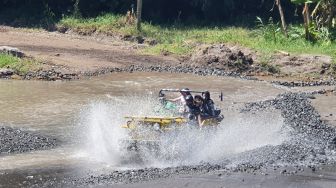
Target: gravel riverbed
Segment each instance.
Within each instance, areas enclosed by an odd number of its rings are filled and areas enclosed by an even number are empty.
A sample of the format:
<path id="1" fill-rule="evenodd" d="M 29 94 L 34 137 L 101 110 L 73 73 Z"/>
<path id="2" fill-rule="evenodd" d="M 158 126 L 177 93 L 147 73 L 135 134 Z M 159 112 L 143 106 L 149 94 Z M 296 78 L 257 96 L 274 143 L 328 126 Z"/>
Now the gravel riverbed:
<path id="1" fill-rule="evenodd" d="M 56 139 L 43 136 L 36 133 L 31 132 L 18 129 L 4 126 L 0 126 L 0 155 L 5 154 L 20 153 L 32 151 L 37 150 L 43 150 L 53 148 L 57 145 Z"/>
<path id="2" fill-rule="evenodd" d="M 252 76 L 252 72 L 245 72 L 233 71 L 212 67 L 201 65 L 203 66 L 194 66 L 185 64 L 185 65 L 164 66 L 160 65 L 157 66 L 153 65 L 148 66 L 142 65 L 135 65 L 127 66 L 122 68 L 118 67 L 114 67 L 100 68 L 94 71 L 83 72 L 73 73 L 63 73 L 62 71 L 58 71 L 54 69 L 48 70 L 43 70 L 36 72 L 29 72 L 21 77 L 24 79 L 29 79 L 27 80 L 36 79 L 49 81 L 62 80 L 76 80 L 82 77 L 89 77 L 108 74 L 114 73 L 125 72 L 131 73 L 136 72 L 161 72 L 174 73 L 193 74 L 201 76 L 225 76 L 244 79 L 251 80 L 257 80 L 259 79 Z M 272 84 L 284 86 L 289 87 L 297 87 L 320 86 L 336 86 L 336 82 L 333 78 L 328 80 L 312 81 L 291 81 L 293 82 L 285 81 L 271 81 Z"/>

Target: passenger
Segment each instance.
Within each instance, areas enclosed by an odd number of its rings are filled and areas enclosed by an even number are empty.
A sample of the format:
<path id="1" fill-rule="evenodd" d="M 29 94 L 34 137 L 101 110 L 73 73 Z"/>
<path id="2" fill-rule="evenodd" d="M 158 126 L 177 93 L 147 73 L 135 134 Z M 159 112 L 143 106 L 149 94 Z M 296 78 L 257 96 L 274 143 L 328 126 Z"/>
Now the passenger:
<path id="1" fill-rule="evenodd" d="M 203 93 L 204 95 L 203 112 L 206 118 L 207 117 L 211 117 L 216 116 L 216 111 L 215 109 L 213 100 L 210 97 L 210 93 L 207 91 Z"/>
<path id="2" fill-rule="evenodd" d="M 187 95 L 189 96 L 186 96 L 186 106 L 188 107 L 187 110 L 188 114 L 189 112 L 189 117 L 196 117 L 196 115 L 200 114 L 200 108 L 195 105 L 193 97 L 191 95 Z M 193 119 L 195 118 L 191 118 L 189 119 Z"/>
<path id="3" fill-rule="evenodd" d="M 194 108 L 197 109 L 197 113 L 195 113 L 195 115 L 198 121 L 199 126 L 201 127 L 203 126 L 203 122 L 204 118 L 202 116 L 202 111 L 204 111 L 203 107 L 204 102 L 203 98 L 199 95 L 196 95 L 194 99 L 193 105 L 194 103 Z"/>
<path id="4" fill-rule="evenodd" d="M 201 109 L 203 107 L 204 101 L 202 97 L 200 95 L 196 95 L 194 99 L 194 104 L 200 108 Z"/>

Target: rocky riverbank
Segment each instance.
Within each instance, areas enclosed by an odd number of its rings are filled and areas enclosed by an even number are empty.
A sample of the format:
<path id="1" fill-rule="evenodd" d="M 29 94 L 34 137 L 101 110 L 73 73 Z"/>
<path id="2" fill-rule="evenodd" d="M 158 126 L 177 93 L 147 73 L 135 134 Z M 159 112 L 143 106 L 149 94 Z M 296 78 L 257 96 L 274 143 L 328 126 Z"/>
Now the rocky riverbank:
<path id="1" fill-rule="evenodd" d="M 0 69 L 0 78 L 11 79 L 36 80 L 54 81 L 59 80 L 77 80 L 83 78 L 87 78 L 95 76 L 117 73 L 126 72 L 130 73 L 137 72 L 154 72 L 181 73 L 193 74 L 201 76 L 225 76 L 238 78 L 252 80 L 257 80 L 264 81 L 259 78 L 257 78 L 252 75 L 234 71 L 229 71 L 214 67 L 185 65 L 167 66 L 159 66 L 152 65 L 148 66 L 142 65 L 131 65 L 123 68 L 118 67 L 114 67 L 100 68 L 97 70 L 92 71 L 80 72 L 63 71 L 58 68 L 52 68 L 48 70 L 29 71 L 25 74 L 15 74 L 15 71 L 11 69 Z M 289 87 L 297 87 L 320 86 L 332 86 L 336 85 L 336 79 L 328 79 L 330 80 L 308 81 L 270 81 L 272 84 Z"/>
<path id="2" fill-rule="evenodd" d="M 57 144 L 57 143 L 56 139 L 40 135 L 37 133 L 26 131 L 19 129 L 4 126 L 0 126 L 0 155 L 16 153 L 20 153 L 38 150 L 42 150 L 54 148 Z"/>
<path id="3" fill-rule="evenodd" d="M 12 28 L 7 28 L 0 34 L 0 39 L 6 46 L 0 52 L 5 53 L 21 58 L 30 58 L 39 62 L 39 66 L 34 69 L 31 67 L 20 72 L 10 67 L 4 67 L 0 72 L 0 77 L 8 79 L 45 80 L 49 81 L 62 80 L 75 80 L 88 77 L 117 72 L 152 72 L 160 72 L 187 73 L 207 76 L 211 75 L 240 77 L 264 80 L 264 76 L 271 77 L 275 84 L 291 87 L 317 85 L 334 85 L 335 72 L 336 68 L 331 57 L 320 55 L 314 55 L 308 54 L 300 55 L 281 52 L 276 52 L 269 58 L 265 58 L 255 50 L 236 45 L 225 44 L 201 45 L 192 53 L 188 55 L 179 56 L 170 54 L 160 54 L 154 55 L 144 54 L 143 50 L 147 48 L 149 44 L 140 44 L 135 42 L 131 42 L 109 36 L 84 36 L 72 33 L 64 34 L 57 32 L 35 31 L 29 31 Z M 278 76 L 283 81 L 279 81 Z"/>

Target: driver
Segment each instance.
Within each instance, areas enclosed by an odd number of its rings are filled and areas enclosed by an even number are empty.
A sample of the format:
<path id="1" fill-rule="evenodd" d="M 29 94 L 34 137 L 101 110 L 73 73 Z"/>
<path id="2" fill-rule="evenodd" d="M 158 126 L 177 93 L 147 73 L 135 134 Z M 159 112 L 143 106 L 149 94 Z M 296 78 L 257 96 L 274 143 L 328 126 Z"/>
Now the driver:
<path id="1" fill-rule="evenodd" d="M 188 88 L 184 88 L 186 89 L 182 89 L 180 92 L 181 96 L 173 99 L 167 99 L 167 101 L 173 102 L 180 103 L 181 107 L 180 111 L 179 109 L 180 113 L 182 113 L 187 112 L 186 99 L 187 96 L 191 96 L 192 97 L 191 93 L 190 93 Z"/>
<path id="2" fill-rule="evenodd" d="M 194 98 L 190 95 L 186 97 L 186 104 L 188 108 L 189 112 L 189 119 L 195 119 L 197 120 L 200 127 L 202 126 L 202 120 L 203 122 L 201 115 L 201 109 L 203 104 L 203 100 L 201 96 L 197 95 L 196 94 L 195 98 Z"/>
<path id="3" fill-rule="evenodd" d="M 212 99 L 210 97 L 210 93 L 211 92 L 207 91 L 203 93 L 204 97 L 203 110 L 204 115 L 205 117 L 209 117 L 209 116 L 211 117 L 216 115 L 215 110 L 214 103 Z"/>

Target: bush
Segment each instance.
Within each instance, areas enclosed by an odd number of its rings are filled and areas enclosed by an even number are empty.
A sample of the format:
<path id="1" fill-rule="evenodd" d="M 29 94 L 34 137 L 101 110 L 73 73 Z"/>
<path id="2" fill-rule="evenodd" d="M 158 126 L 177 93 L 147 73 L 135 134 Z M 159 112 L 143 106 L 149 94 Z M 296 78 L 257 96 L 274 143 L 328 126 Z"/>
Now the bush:
<path id="1" fill-rule="evenodd" d="M 274 18 L 270 17 L 267 23 L 264 23 L 262 19 L 259 17 L 257 17 L 257 21 L 258 32 L 260 32 L 262 36 L 263 36 L 266 41 L 273 41 L 275 44 L 277 41 L 277 36 L 281 30 L 279 23 L 274 23 L 273 19 Z"/>
<path id="2" fill-rule="evenodd" d="M 18 74 L 25 74 L 29 71 L 32 71 L 40 69 L 40 62 L 30 58 L 23 58 L 21 59 L 17 57 L 15 57 L 11 55 L 0 53 L 0 68 L 8 68 L 12 69 Z"/>

